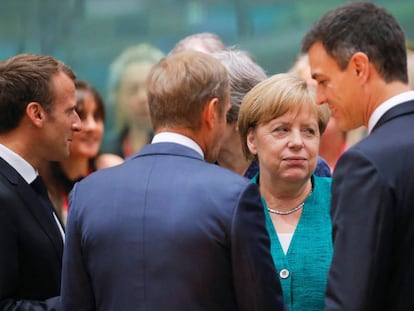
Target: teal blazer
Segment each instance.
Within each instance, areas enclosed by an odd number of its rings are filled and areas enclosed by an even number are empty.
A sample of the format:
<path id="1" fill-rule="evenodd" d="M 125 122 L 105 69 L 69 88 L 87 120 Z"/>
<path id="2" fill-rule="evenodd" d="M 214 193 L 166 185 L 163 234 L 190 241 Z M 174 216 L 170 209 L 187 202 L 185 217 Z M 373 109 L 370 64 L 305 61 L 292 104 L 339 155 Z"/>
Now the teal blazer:
<path id="1" fill-rule="evenodd" d="M 265 213 L 266 225 L 271 241 L 271 253 L 281 282 L 284 300 L 290 311 L 307 310 L 307 311 L 318 310 L 324 310 L 324 302 L 328 272 L 333 254 L 331 222 L 330 213 L 331 191 L 331 178 L 312 175 L 313 191 L 311 195 L 306 199 L 300 220 L 294 233 L 286 255 L 283 251 L 268 211 L 266 207 L 266 203 L 262 197 Z M 257 183 L 258 174 L 252 180 Z"/>

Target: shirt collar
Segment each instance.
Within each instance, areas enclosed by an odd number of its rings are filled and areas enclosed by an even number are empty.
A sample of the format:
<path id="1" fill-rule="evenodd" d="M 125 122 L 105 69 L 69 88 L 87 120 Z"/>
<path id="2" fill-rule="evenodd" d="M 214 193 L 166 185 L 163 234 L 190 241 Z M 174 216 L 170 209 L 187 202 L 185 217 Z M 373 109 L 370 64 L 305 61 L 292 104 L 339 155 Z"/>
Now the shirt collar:
<path id="1" fill-rule="evenodd" d="M 2 158 L 18 172 L 26 181 L 29 184 L 37 177 L 38 173 L 34 168 L 33 166 L 29 164 L 26 160 L 16 153 L 7 147 L 2 144 L 0 144 L 0 157 Z"/>
<path id="2" fill-rule="evenodd" d="M 204 158 L 204 154 L 200 146 L 193 140 L 186 136 L 177 133 L 169 132 L 161 132 L 163 133 L 159 133 L 154 136 L 151 143 L 170 142 L 180 144 L 185 146 L 194 150 L 198 153 Z"/>
<path id="3" fill-rule="evenodd" d="M 371 133 L 372 130 L 375 126 L 379 120 L 387 111 L 396 106 L 402 103 L 412 100 L 414 100 L 414 91 L 407 91 L 392 97 L 387 100 L 378 106 L 374 111 L 369 119 L 368 126 L 368 133 Z"/>

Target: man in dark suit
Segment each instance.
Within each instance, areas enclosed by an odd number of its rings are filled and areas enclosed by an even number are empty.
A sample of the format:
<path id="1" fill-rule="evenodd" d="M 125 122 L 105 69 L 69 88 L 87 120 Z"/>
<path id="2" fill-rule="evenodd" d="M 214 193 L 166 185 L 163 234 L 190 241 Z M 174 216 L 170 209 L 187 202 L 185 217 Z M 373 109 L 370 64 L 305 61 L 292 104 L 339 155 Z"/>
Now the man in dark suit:
<path id="1" fill-rule="evenodd" d="M 414 278 L 414 124 L 414 93 L 409 91 L 404 33 L 395 18 L 385 10 L 370 3 L 350 3 L 339 7 L 325 14 L 309 31 L 303 41 L 303 51 L 309 53 L 312 76 L 318 82 L 317 97 L 319 103 L 328 102 L 333 116 L 342 130 L 349 130 L 365 124 L 370 135 L 342 155 L 334 172 L 331 216 L 333 223 L 334 255 L 329 275 L 325 305 L 327 310 L 394 310 L 414 310 L 413 282 Z"/>
<path id="2" fill-rule="evenodd" d="M 29 184 L 36 179 L 39 167 L 47 160 L 63 160 L 69 153 L 69 145 L 73 132 L 79 130 L 80 120 L 75 110 L 76 104 L 74 80 L 75 76 L 71 69 L 52 57 L 32 54 L 21 54 L 0 63 L 0 310 L 60 310 L 60 289 L 63 243 L 64 235 L 63 230 L 54 212 L 46 192 L 39 194 Z"/>
<path id="3" fill-rule="evenodd" d="M 62 298 L 64 310 L 239 310 L 283 310 L 283 306 L 280 286 L 269 250 L 269 240 L 265 227 L 258 189 L 245 178 L 211 163 L 215 161 L 219 150 L 226 121 L 226 114 L 229 109 L 229 82 L 225 68 L 213 56 L 193 51 L 186 51 L 166 57 L 153 67 L 147 82 L 150 113 L 156 135 L 151 144 L 119 166 L 96 172 L 75 185 L 70 201 L 62 279 Z"/>

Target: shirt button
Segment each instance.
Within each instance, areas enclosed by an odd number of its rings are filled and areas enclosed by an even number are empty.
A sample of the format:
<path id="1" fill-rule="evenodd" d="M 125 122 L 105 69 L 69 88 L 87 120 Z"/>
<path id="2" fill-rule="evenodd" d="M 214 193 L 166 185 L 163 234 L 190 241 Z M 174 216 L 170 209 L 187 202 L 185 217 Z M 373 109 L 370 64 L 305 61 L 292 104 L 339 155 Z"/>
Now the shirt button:
<path id="1" fill-rule="evenodd" d="M 282 269 L 279 274 L 282 279 L 284 279 L 288 278 L 290 273 L 289 272 L 287 269 Z"/>

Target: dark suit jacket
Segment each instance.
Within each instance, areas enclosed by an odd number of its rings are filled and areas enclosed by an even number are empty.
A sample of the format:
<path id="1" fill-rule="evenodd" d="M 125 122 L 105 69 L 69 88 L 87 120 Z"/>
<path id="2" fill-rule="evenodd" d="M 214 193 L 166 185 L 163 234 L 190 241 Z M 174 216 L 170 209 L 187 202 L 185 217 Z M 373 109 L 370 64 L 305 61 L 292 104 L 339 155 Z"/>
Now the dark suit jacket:
<path id="1" fill-rule="evenodd" d="M 399 311 L 414 310 L 414 138 L 414 100 L 397 106 L 388 111 L 379 121 L 370 135 L 345 153 L 340 159 L 334 173 L 333 183 L 332 212 L 334 247 L 334 255 L 328 281 L 326 304 L 326 310 L 347 310 L 355 311 L 386 310 Z"/>
<path id="2" fill-rule="evenodd" d="M 158 143 L 148 145 L 138 154 L 119 166 L 98 171 L 76 184 L 71 194 L 63 264 L 62 287 L 62 301 L 64 310 L 136 310 L 180 310 L 223 310 L 275 311 L 283 309 L 281 289 L 269 250 L 269 239 L 265 227 L 264 216 L 257 187 L 246 179 L 216 165 L 206 163 L 202 157 L 192 149 L 173 143 Z"/>
<path id="3" fill-rule="evenodd" d="M 61 269 L 61 264 L 63 248 L 63 242 L 54 218 L 41 203 L 35 192 L 14 168 L 13 168 L 0 157 L 0 310 L 54 310 L 59 307 L 60 298 L 47 299 L 59 295 L 60 291 Z"/>

